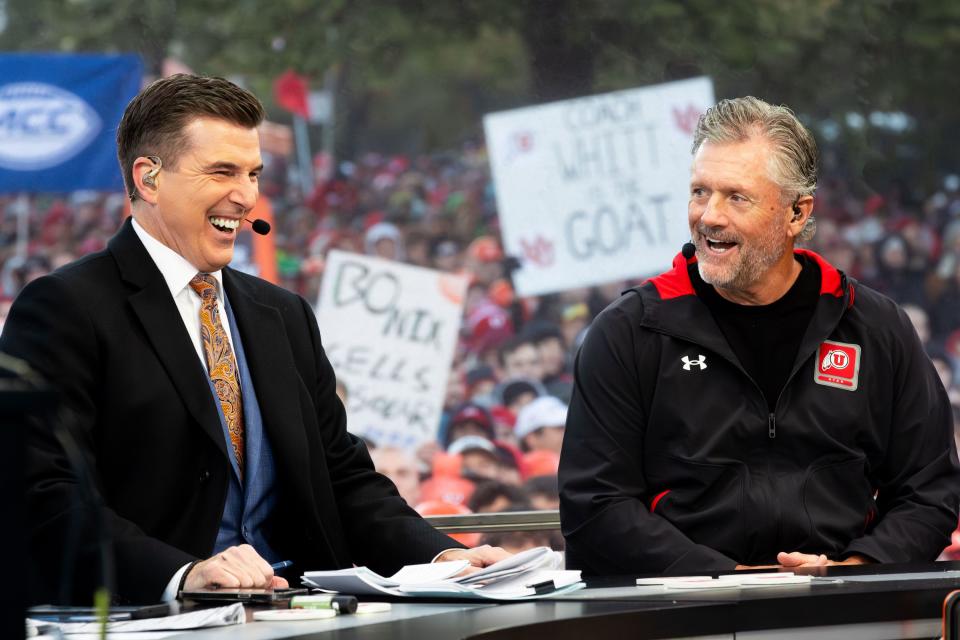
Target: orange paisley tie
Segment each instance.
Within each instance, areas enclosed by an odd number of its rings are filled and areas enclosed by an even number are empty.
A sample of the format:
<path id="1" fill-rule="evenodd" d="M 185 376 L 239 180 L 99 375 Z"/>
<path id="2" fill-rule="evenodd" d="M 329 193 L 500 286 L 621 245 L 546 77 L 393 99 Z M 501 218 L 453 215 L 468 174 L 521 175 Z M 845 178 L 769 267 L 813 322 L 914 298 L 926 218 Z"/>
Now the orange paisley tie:
<path id="1" fill-rule="evenodd" d="M 244 431 L 241 393 L 235 358 L 229 341 L 220 319 L 217 303 L 215 279 L 208 274 L 198 274 L 188 284 L 201 298 L 200 320 L 201 324 L 201 337 L 209 375 L 217 394 L 227 425 L 234 454 L 237 460 L 242 479 L 244 468 Z"/>

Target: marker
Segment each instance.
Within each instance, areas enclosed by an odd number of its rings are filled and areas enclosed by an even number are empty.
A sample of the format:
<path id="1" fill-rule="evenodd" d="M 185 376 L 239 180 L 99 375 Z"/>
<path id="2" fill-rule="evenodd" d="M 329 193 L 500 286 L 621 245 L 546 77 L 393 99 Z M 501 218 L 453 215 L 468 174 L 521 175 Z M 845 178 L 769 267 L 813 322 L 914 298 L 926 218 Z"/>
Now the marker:
<path id="1" fill-rule="evenodd" d="M 353 596 L 326 594 L 322 595 L 294 596 L 291 600 L 289 605 L 291 609 L 307 608 L 308 609 L 333 609 L 340 613 L 356 613 L 358 605 L 357 598 Z"/>
<path id="2" fill-rule="evenodd" d="M 276 571 L 287 568 L 293 566 L 293 562 L 289 560 L 285 560 L 280 562 L 272 563 L 270 566 L 272 570 Z"/>

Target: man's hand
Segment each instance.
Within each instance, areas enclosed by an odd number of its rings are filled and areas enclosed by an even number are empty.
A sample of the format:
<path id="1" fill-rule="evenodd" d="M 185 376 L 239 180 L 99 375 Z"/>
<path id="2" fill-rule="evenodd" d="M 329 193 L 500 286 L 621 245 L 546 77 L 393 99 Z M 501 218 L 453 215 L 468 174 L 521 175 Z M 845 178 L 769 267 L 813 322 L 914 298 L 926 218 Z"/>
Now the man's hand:
<path id="1" fill-rule="evenodd" d="M 839 561 L 830 560 L 824 555 L 806 554 L 798 552 L 786 553 L 788 552 L 782 552 L 777 555 L 777 560 L 780 565 L 787 568 L 800 567 L 830 566 L 853 565 L 857 565 L 866 564 L 870 562 L 867 558 L 857 555 L 853 555 L 845 560 Z"/>
<path id="2" fill-rule="evenodd" d="M 807 554 L 799 552 L 780 552 L 777 556 L 777 562 L 783 567 L 787 568 L 804 567 L 827 566 L 833 563 L 823 554 Z"/>
<path id="3" fill-rule="evenodd" d="M 452 549 L 442 552 L 435 560 L 436 562 L 458 560 L 469 560 L 470 566 L 464 569 L 459 575 L 463 575 L 468 574 L 507 558 L 513 555 L 499 547 L 492 547 L 488 545 L 484 545 L 469 549 Z"/>
<path id="4" fill-rule="evenodd" d="M 769 569 L 826 566 L 859 565 L 872 563 L 872 561 L 863 556 L 853 555 L 842 561 L 829 560 L 824 554 L 806 554 L 799 552 L 780 552 L 777 557 L 778 565 L 737 565 L 735 570 L 746 570 Z"/>
<path id="5" fill-rule="evenodd" d="M 206 560 L 199 562 L 190 569 L 184 582 L 184 591 L 218 587 L 229 588 L 287 588 L 289 583 L 283 578 L 275 576 L 272 567 L 249 545 L 245 544 L 231 547 Z"/>

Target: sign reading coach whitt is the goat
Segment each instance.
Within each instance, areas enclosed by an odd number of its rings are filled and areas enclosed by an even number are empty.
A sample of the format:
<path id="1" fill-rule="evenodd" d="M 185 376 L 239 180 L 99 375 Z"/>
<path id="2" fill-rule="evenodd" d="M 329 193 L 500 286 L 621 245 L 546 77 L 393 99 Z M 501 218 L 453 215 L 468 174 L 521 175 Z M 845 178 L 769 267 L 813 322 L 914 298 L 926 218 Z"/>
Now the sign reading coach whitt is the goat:
<path id="1" fill-rule="evenodd" d="M 515 289 L 522 295 L 533 295 L 648 275 L 664 270 L 689 236 L 686 213 L 693 132 L 700 115 L 714 102 L 712 83 L 707 77 L 535 106 L 486 115 L 484 125 L 506 253 L 519 259 L 521 266 L 514 274 Z"/>
<path id="2" fill-rule="evenodd" d="M 371 439 L 379 446 L 388 445 L 409 448 L 436 437 L 467 286 L 466 278 L 432 270 L 340 251 L 331 251 L 328 256 L 318 304 L 318 315 L 324 347 L 338 378 L 346 384 L 348 428 L 351 432 Z"/>

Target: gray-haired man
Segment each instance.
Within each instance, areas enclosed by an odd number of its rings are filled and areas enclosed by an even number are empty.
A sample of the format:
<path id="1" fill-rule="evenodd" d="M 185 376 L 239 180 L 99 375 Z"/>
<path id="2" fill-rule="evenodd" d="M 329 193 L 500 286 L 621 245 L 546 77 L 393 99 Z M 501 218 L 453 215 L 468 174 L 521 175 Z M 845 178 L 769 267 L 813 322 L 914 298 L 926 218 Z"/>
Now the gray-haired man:
<path id="1" fill-rule="evenodd" d="M 575 382 L 560 466 L 561 516 L 569 565 L 595 574 L 692 573 L 767 565 L 798 566 L 822 564 L 934 560 L 957 524 L 958 468 L 948 398 L 907 317 L 892 301 L 850 279 L 813 252 L 795 249 L 795 242 L 812 236 L 818 153 L 812 137 L 790 110 L 749 97 L 722 101 L 701 117 L 695 136 L 688 211 L 692 242 L 674 261 L 672 270 L 650 279 L 617 300 L 596 319 L 577 358 Z"/>

